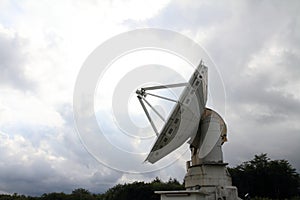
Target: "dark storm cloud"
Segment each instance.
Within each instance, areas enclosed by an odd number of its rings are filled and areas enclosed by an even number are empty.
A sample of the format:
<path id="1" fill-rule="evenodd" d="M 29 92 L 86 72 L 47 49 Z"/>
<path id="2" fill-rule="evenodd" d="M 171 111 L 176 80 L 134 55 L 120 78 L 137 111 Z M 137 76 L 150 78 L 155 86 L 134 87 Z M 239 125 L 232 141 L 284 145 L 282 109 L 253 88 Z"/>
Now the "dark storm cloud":
<path id="1" fill-rule="evenodd" d="M 19 89 L 29 89 L 33 87 L 33 82 L 26 77 L 25 72 L 25 65 L 27 61 L 26 55 L 23 51 L 23 48 L 26 42 L 23 38 L 19 37 L 18 34 L 14 34 L 13 36 L 0 32 L 0 72 L 1 70 L 0 77 L 0 85 L 8 86 L 13 87 Z"/>
<path id="2" fill-rule="evenodd" d="M 19 159 L 21 158 L 7 158 L 5 165 L 0 167 L 1 172 L 0 175 L 0 186 L 1 190 L 10 193 L 16 193 L 31 195 L 40 195 L 44 193 L 48 193 L 50 191 L 57 192 L 66 191 L 70 191 L 76 187 L 73 181 L 69 177 L 65 176 L 59 171 L 52 167 L 52 163 L 48 161 L 43 158 L 34 158 L 29 164 L 24 161 L 22 163 Z"/>
<path id="3" fill-rule="evenodd" d="M 77 188 L 84 188 L 96 193 L 100 193 L 115 185 L 122 174 L 105 167 L 96 161 L 83 147 L 76 133 L 70 128 L 53 129 L 46 137 L 43 133 L 43 127 L 35 128 L 40 131 L 40 135 L 36 134 L 34 140 L 25 133 L 21 136 L 20 134 L 11 134 L 8 136 L 2 135 L 0 146 L 0 190 L 9 193 L 15 193 L 31 195 L 40 195 L 44 193 L 55 192 L 70 192 Z M 37 139 L 39 136 L 39 144 L 33 144 Z"/>
<path id="4" fill-rule="evenodd" d="M 270 111 L 270 115 L 285 114 L 286 117 L 291 116 L 299 116 L 300 110 L 300 100 L 296 98 L 290 94 L 286 94 L 280 91 L 272 90 L 270 89 L 273 85 L 267 74 L 257 76 L 249 77 L 244 80 L 239 82 L 240 84 L 236 86 L 231 90 L 229 94 L 231 95 L 230 99 L 230 103 L 240 105 L 238 104 L 245 105 L 258 105 L 262 107 L 266 107 Z M 259 113 L 259 110 L 256 111 Z"/>
<path id="5" fill-rule="evenodd" d="M 274 39 L 280 39 L 284 38 L 290 40 L 290 35 L 287 35 L 286 31 L 290 26 L 298 12 L 295 5 L 293 5 L 293 0 L 288 6 L 283 2 L 274 1 L 274 3 L 263 1 L 259 2 L 259 3 L 251 1 L 239 6 L 237 10 L 232 10 L 234 17 L 228 19 L 213 32 L 211 37 L 207 43 L 208 50 L 222 71 L 222 73 L 227 75 L 232 73 L 241 71 L 252 58 L 253 55 L 257 53 Z"/>
<path id="6" fill-rule="evenodd" d="M 299 24 L 294 21 L 298 18 L 299 1 L 291 1 L 287 4 L 279 1 L 262 1 L 260 2 L 248 2 L 242 7 L 235 19 L 230 19 L 221 27 L 216 29 L 214 34 L 207 43 L 208 50 L 220 69 L 225 83 L 227 98 L 227 121 L 229 126 L 229 130 L 232 134 L 230 141 L 225 148 L 226 157 L 232 163 L 237 164 L 241 162 L 252 158 L 254 154 L 267 153 L 275 159 L 287 159 L 292 162 L 295 167 L 300 171 L 300 163 L 297 157 L 300 145 L 296 142 L 300 139 L 299 134 L 294 134 L 299 131 L 298 120 L 300 117 L 300 100 L 298 95 L 299 89 L 294 85 L 299 83 L 299 67 L 298 69 L 300 54 L 299 47 L 294 45 L 299 42 Z M 248 70 L 249 66 L 256 56 L 256 68 Z M 272 55 L 263 52 L 270 52 L 272 47 L 279 53 Z"/>

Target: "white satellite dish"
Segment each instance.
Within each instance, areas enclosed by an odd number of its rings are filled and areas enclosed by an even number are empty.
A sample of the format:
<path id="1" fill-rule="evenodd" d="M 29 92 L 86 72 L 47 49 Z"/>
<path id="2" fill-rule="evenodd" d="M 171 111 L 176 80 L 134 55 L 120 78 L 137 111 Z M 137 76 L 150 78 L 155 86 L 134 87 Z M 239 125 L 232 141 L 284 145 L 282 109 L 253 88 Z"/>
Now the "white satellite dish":
<path id="1" fill-rule="evenodd" d="M 237 191 L 236 187 L 232 186 L 231 178 L 226 168 L 227 163 L 223 163 L 222 145 L 226 140 L 227 129 L 225 122 L 219 114 L 211 109 L 205 107 L 207 100 L 207 89 L 208 79 L 207 68 L 201 61 L 187 83 L 180 83 L 161 86 L 145 87 L 136 91 L 139 100 L 152 127 L 158 137 L 149 154 L 145 160 L 154 163 L 169 154 L 187 141 L 190 145 L 191 153 L 191 161 L 187 161 L 187 173 L 185 177 L 185 187 L 187 190 L 174 192 L 170 191 L 156 192 L 162 195 L 162 199 L 167 198 L 169 194 L 181 196 L 183 194 L 196 195 L 198 199 L 233 199 L 238 200 Z M 149 95 L 171 101 L 176 102 L 175 107 L 166 121 L 162 116 L 145 98 Z M 185 87 L 178 100 L 174 100 L 169 98 L 153 94 L 148 92 L 150 90 L 164 89 L 174 87 Z M 165 123 L 159 133 L 144 103 L 145 102 Z"/>
<path id="2" fill-rule="evenodd" d="M 189 139 L 189 143 L 192 143 L 197 134 L 201 118 L 203 114 L 206 110 L 205 105 L 207 101 L 207 81 L 208 83 L 207 67 L 201 61 L 187 83 L 180 83 L 168 85 L 148 87 L 140 88 L 142 89 L 136 91 L 139 100 L 153 129 L 158 137 L 155 143 L 146 159 L 149 163 L 154 163 L 170 153 L 182 145 L 186 141 Z M 147 95 L 149 95 L 175 102 L 176 104 L 168 119 L 166 120 L 160 114 L 146 99 Z M 169 98 L 153 94 L 148 92 L 150 90 L 165 89 L 175 87 L 185 87 L 178 100 L 174 100 Z M 218 140 L 219 136 L 215 134 L 209 134 L 204 139 L 204 143 L 201 143 L 203 151 L 198 155 L 202 158 L 209 153 L 208 150 L 211 150 Z M 162 120 L 166 121 L 160 133 L 158 131 L 145 106 L 144 101 Z M 215 128 L 217 124 L 209 124 L 208 128 Z"/>

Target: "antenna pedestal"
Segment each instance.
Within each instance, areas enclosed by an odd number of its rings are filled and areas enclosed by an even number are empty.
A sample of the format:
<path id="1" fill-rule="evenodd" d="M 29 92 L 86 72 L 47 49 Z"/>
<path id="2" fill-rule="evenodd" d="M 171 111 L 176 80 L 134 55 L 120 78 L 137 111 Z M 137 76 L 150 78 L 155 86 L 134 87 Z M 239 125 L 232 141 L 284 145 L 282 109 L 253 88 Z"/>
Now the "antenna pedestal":
<path id="1" fill-rule="evenodd" d="M 210 163 L 202 164 L 194 166 L 189 166 L 189 160 L 186 166 L 188 166 L 187 173 L 185 177 L 185 183 L 186 191 L 197 191 L 200 193 L 207 194 L 202 198 L 198 199 L 204 200 L 221 200 L 230 199 L 235 200 L 239 199 L 237 193 L 237 188 L 232 185 L 231 177 L 226 168 L 227 163 Z"/>
<path id="2" fill-rule="evenodd" d="M 196 136 L 191 144 L 191 160 L 186 163 L 187 171 L 184 181 L 186 190 L 180 191 L 169 191 L 155 192 L 161 195 L 161 200 L 208 200 L 241 200 L 238 196 L 237 189 L 236 187 L 232 186 L 232 182 L 231 177 L 226 167 L 227 163 L 223 162 L 222 144 L 226 141 L 226 133 L 222 132 L 223 120 L 213 111 L 207 110 L 206 116 L 202 117 Z M 214 138 L 216 142 L 212 147 L 209 142 L 204 142 L 207 134 L 213 138 L 213 135 L 218 136 Z M 210 152 L 206 154 L 202 152 Z"/>
<path id="3" fill-rule="evenodd" d="M 186 190 L 180 191 L 157 191 L 156 193 L 161 195 L 161 200 L 179 200 L 183 199 L 188 200 L 238 200 L 237 188 L 232 186 L 231 178 L 226 168 L 227 163 L 223 162 L 222 144 L 227 141 L 226 137 L 227 131 L 226 125 L 223 119 L 217 112 L 205 107 L 207 99 L 207 85 L 208 81 L 207 68 L 201 61 L 197 68 L 190 78 L 188 83 L 175 84 L 162 86 L 145 87 L 137 91 L 138 98 L 150 123 L 158 137 L 146 160 L 152 163 L 154 163 L 170 153 L 180 146 L 189 139 L 191 150 L 191 161 L 187 161 L 187 173 L 185 177 L 185 186 Z M 159 134 L 144 103 L 145 102 L 164 122 L 164 119 L 146 99 L 147 94 L 165 100 L 172 101 L 176 103 L 173 110 Z M 181 87 L 186 86 L 177 100 L 146 92 L 149 90 L 161 89 L 175 87 Z"/>
<path id="4" fill-rule="evenodd" d="M 237 188 L 232 185 L 231 177 L 226 168 L 227 163 L 219 162 L 208 162 L 200 164 L 195 165 L 191 165 L 192 161 L 187 161 L 187 173 L 185 177 L 185 186 L 186 190 L 178 191 L 156 191 L 157 194 L 160 194 L 162 200 L 241 200 L 238 196 L 237 192 Z"/>
<path id="5" fill-rule="evenodd" d="M 218 163 L 212 164 L 214 163 L 210 164 L 203 164 L 195 166 L 191 166 L 187 169 L 187 173 L 184 180 L 185 180 L 185 188 L 189 190 L 193 190 L 195 189 L 197 190 L 204 187 L 212 187 L 220 186 L 222 187 L 227 186 L 231 186 L 232 184 L 231 178 L 226 168 L 227 163 Z"/>
<path id="6" fill-rule="evenodd" d="M 223 140 L 219 131 L 218 133 L 219 137 L 216 143 L 210 151 L 204 158 L 198 156 L 201 155 L 200 148 L 196 148 L 193 144 L 198 143 L 194 141 L 191 145 L 191 161 L 187 161 L 186 166 L 187 170 L 187 174 L 185 176 L 185 189 L 192 190 L 201 188 L 214 187 L 219 187 L 231 186 L 232 184 L 231 176 L 226 168 L 227 163 L 224 163 L 223 160 L 222 146 Z M 203 141 L 203 137 L 206 135 L 202 131 L 198 131 L 197 135 L 195 140 L 199 141 Z M 203 119 L 200 123 L 200 130 L 207 130 L 207 123 L 202 123 Z M 212 128 L 212 124 L 218 124 L 213 121 L 208 122 Z M 206 134 L 213 134 L 209 130 Z"/>

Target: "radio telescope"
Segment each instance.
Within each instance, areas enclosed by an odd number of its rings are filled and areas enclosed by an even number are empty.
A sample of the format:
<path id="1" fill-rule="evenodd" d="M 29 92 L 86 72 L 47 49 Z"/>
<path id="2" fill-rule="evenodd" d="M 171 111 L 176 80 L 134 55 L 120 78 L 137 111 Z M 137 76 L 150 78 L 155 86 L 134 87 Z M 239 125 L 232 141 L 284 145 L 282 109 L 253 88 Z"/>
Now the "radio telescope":
<path id="1" fill-rule="evenodd" d="M 187 170 L 184 181 L 186 190 L 180 191 L 161 191 L 155 192 L 161 195 L 161 199 L 198 199 L 213 200 L 238 199 L 236 187 L 232 186 L 231 178 L 226 168 L 227 163 L 223 162 L 222 144 L 227 141 L 226 135 L 227 131 L 226 124 L 220 115 L 211 109 L 206 108 L 207 97 L 208 69 L 201 60 L 197 67 L 187 83 L 180 83 L 148 87 L 144 87 L 136 91 L 137 97 L 153 129 L 157 136 L 157 139 L 146 159 L 149 162 L 153 164 L 169 154 L 187 141 L 190 145 L 191 155 L 191 160 L 186 162 Z M 146 98 L 148 96 L 152 96 L 176 103 L 167 120 L 154 108 Z M 177 100 L 155 94 L 150 91 L 165 89 L 176 87 L 185 87 Z M 152 109 L 165 123 L 159 133 L 147 109 L 146 105 Z"/>

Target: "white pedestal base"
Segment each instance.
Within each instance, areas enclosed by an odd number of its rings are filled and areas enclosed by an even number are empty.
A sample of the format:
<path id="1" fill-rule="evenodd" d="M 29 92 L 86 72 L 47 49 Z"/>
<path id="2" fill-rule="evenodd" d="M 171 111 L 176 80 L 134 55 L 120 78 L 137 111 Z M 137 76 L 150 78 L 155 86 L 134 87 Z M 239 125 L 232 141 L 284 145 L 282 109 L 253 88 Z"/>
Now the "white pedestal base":
<path id="1" fill-rule="evenodd" d="M 236 187 L 232 186 L 231 178 L 226 168 L 226 163 L 209 163 L 191 166 L 188 166 L 187 173 L 185 177 L 185 186 L 186 190 L 178 191 L 156 191 L 156 193 L 161 195 L 161 200 L 241 200 L 238 196 L 237 189 Z"/>
<path id="2" fill-rule="evenodd" d="M 237 191 L 236 187 L 232 186 L 228 186 L 224 188 L 218 187 L 210 187 L 202 188 L 199 190 L 192 190 L 172 191 L 157 191 L 154 193 L 160 194 L 161 198 L 161 200 L 240 200 L 240 198 L 238 198 Z"/>
<path id="3" fill-rule="evenodd" d="M 226 168 L 227 163 L 212 163 L 210 164 L 203 164 L 191 166 L 187 169 L 187 173 L 185 176 L 185 188 L 189 190 L 195 190 L 199 189 L 203 187 L 220 187 L 231 186 L 232 184 L 231 177 Z"/>

